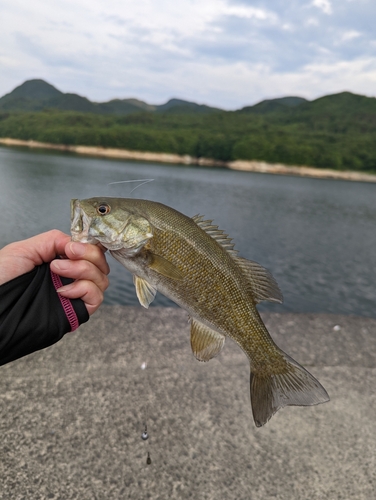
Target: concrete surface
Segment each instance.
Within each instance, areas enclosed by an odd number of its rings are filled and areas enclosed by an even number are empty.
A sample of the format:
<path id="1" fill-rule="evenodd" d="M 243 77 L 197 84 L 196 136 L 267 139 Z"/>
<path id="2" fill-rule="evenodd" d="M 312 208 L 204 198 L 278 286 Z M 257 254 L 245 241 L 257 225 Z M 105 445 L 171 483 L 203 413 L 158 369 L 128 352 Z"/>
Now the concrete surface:
<path id="1" fill-rule="evenodd" d="M 305 408 L 290 407 L 280 410 L 265 427 L 258 429 L 253 424 L 249 399 L 249 370 L 247 360 L 237 346 L 228 341 L 222 354 L 208 363 L 198 363 L 191 354 L 186 313 L 178 308 L 142 308 L 107 306 L 98 311 L 89 322 L 54 346 L 0 368 L 0 500 L 69 499 L 192 499 L 371 500 L 376 497 L 376 392 L 375 388 L 376 346 L 376 319 L 324 315 L 262 314 L 270 332 L 279 345 L 316 375 L 331 395 L 331 403 Z M 146 424 L 150 438 L 144 441 L 140 438 Z M 149 466 L 146 462 L 148 452 L 152 461 Z"/>

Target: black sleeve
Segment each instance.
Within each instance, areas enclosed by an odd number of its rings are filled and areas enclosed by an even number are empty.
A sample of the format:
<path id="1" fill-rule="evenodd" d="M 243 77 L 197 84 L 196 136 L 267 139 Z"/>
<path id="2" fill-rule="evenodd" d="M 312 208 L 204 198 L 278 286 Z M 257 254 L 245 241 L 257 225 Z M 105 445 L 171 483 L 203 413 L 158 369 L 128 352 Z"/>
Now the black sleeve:
<path id="1" fill-rule="evenodd" d="M 66 333 L 75 329 L 80 324 L 87 321 L 89 317 L 85 304 L 81 299 L 62 299 L 56 291 L 58 285 L 71 283 L 72 279 L 62 278 L 51 273 L 49 264 L 42 264 L 31 271 L 12 280 L 0 286 L 0 365 L 4 364 L 51 345 L 60 340 Z"/>

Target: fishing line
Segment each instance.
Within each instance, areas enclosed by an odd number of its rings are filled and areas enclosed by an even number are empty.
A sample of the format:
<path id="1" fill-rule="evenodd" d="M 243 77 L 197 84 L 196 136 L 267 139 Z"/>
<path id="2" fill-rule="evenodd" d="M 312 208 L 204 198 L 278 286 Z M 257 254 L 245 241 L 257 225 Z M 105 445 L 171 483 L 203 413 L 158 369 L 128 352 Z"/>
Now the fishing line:
<path id="1" fill-rule="evenodd" d="M 142 383 L 143 391 L 140 397 L 140 422 L 142 426 L 140 434 L 140 438 L 144 442 L 145 450 L 147 452 L 146 465 L 150 465 L 152 461 L 151 455 L 153 439 L 152 434 L 149 432 L 156 429 L 150 429 L 149 423 L 150 419 L 150 414 L 156 409 L 154 408 L 155 402 L 155 393 L 153 393 L 150 377 L 153 377 L 153 372 L 157 369 L 155 365 L 155 360 L 156 352 L 149 348 L 145 347 L 141 349 L 143 362 L 139 365 L 141 370 L 140 379 Z M 163 354 L 158 353 L 158 358 L 159 360 L 163 357 Z"/>
<path id="2" fill-rule="evenodd" d="M 148 406 L 148 402 L 147 398 L 145 398 L 143 404 L 143 421 L 144 431 L 142 435 L 142 439 L 146 440 L 148 437 L 147 429 L 148 417 L 149 410 Z M 150 386 L 147 374 L 146 373 L 147 363 L 145 360 L 141 365 L 141 370 L 145 371 L 144 372 L 143 377 L 143 383 L 145 391 L 143 392 L 147 393 L 145 394 L 150 393 Z"/>
<path id="3" fill-rule="evenodd" d="M 141 439 L 147 444 L 147 449 L 150 450 L 149 434 L 148 430 L 149 410 L 149 402 L 146 395 L 150 394 L 151 390 L 149 379 L 148 375 L 146 371 L 148 365 L 147 361 L 143 361 L 140 367 L 143 372 L 143 378 L 144 392 L 146 396 L 143 401 L 143 431 L 141 435 Z M 147 451 L 147 455 L 146 464 L 150 466 L 151 462 L 150 451 Z"/>
<path id="4" fill-rule="evenodd" d="M 148 183 L 154 181 L 154 179 L 140 179 L 138 180 L 131 180 L 117 181 L 109 183 L 108 185 L 112 185 L 116 184 L 127 183 L 139 182 L 141 184 L 139 184 L 131 190 L 129 194 L 130 194 L 135 190 L 143 185 Z"/>

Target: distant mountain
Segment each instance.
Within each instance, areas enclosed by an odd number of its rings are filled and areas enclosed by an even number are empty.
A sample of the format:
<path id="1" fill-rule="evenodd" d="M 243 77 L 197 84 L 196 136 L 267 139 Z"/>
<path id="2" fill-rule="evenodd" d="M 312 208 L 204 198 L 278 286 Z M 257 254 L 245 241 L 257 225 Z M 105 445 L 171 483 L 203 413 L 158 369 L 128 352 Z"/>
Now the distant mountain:
<path id="1" fill-rule="evenodd" d="M 163 105 L 152 105 L 135 98 L 121 99 L 114 99 L 107 102 L 93 102 L 86 98 L 74 93 L 63 93 L 42 79 L 27 80 L 11 92 L 0 98 L 0 112 L 16 112 L 39 111 L 51 109 L 106 115 L 128 115 L 134 113 L 147 112 L 159 114 L 209 114 L 222 111 L 221 109 L 176 98 L 171 99 Z M 310 101 L 301 97 L 293 96 L 264 100 L 252 106 L 247 106 L 235 112 L 241 114 L 247 114 L 270 115 L 271 119 L 275 113 L 281 120 L 283 116 L 293 116 L 301 121 L 316 116 L 324 117 L 333 114 L 350 115 L 359 114 L 368 116 L 376 113 L 376 99 L 354 94 L 349 92 L 340 93 L 326 96 Z"/>
<path id="2" fill-rule="evenodd" d="M 114 99 L 107 102 L 99 103 L 93 102 L 86 98 L 74 93 L 63 93 L 50 84 L 40 79 L 26 81 L 11 92 L 0 98 L 0 111 L 22 112 L 23 111 L 39 111 L 47 109 L 54 109 L 101 114 L 106 114 L 125 115 L 138 112 L 151 112 L 208 113 L 221 110 L 204 105 L 201 105 L 191 102 L 178 99 L 172 99 L 162 105 L 151 105 L 135 98 L 123 99 Z"/>
<path id="3" fill-rule="evenodd" d="M 376 112 L 376 98 L 372 97 L 368 97 L 351 93 L 352 92 L 342 92 L 340 93 L 334 94 L 322 97 L 308 103 L 310 105 L 304 104 L 298 109 L 302 114 L 304 111 L 319 115 L 323 115 L 343 113 L 350 114 L 370 114 L 374 115 Z"/>
<path id="4" fill-rule="evenodd" d="M 30 80 L 17 87 L 11 92 L 0 99 L 0 110 L 7 111 L 40 111 L 46 109 L 54 109 L 105 114 L 129 114 L 147 108 L 147 104 L 135 99 L 123 100 L 113 100 L 106 103 L 94 103 L 86 98 L 74 93 L 63 93 L 48 83 L 42 80 Z"/>
<path id="5" fill-rule="evenodd" d="M 51 99 L 57 98 L 63 95 L 61 92 L 51 85 L 42 80 L 32 80 L 23 83 L 23 84 L 17 87 L 11 92 L 3 96 L 0 100 L 0 109 L 6 111 L 27 111 L 43 109 L 43 103 Z"/>
<path id="6" fill-rule="evenodd" d="M 309 102 L 305 99 L 300 97 L 294 96 L 289 96 L 287 97 L 264 100 L 252 106 L 247 106 L 238 111 L 247 113 L 248 112 L 260 114 L 264 114 L 271 113 L 278 111 L 283 111 L 289 108 L 294 108 L 301 105 L 301 104 Z"/>
<path id="7" fill-rule="evenodd" d="M 40 79 L 33 79 L 25 82 L 19 86 L 15 88 L 12 92 L 4 96 L 2 100 L 6 99 L 21 98 L 35 100 L 46 100 L 52 98 L 56 98 L 61 96 L 64 94 L 58 90 L 52 85 Z"/>
<path id="8" fill-rule="evenodd" d="M 190 112 L 209 113 L 217 111 L 222 111 L 218 108 L 215 108 L 204 105 L 200 105 L 196 103 L 178 99 L 174 98 L 162 105 L 156 106 L 156 112 L 172 112 L 176 113 L 185 112 Z"/>
<path id="9" fill-rule="evenodd" d="M 186 155 L 196 158 L 210 158 L 223 162 L 238 160 L 252 160 L 291 165 L 302 165 L 343 170 L 356 170 L 376 173 L 376 99 L 346 92 L 326 96 L 310 101 L 294 96 L 265 100 L 237 111 L 222 111 L 192 102 L 174 98 L 158 107 L 136 99 L 115 99 L 102 103 L 96 103 L 76 94 L 61 92 L 51 85 L 41 80 L 30 80 L 0 99 L 0 137 L 68 145 L 81 145 Z M 29 113 L 21 111 L 37 110 L 54 109 L 54 113 Z M 70 114 L 59 110 L 73 110 Z"/>
<path id="10" fill-rule="evenodd" d="M 309 101 L 303 98 L 294 96 L 262 101 L 253 106 L 247 106 L 238 111 L 238 113 L 266 114 L 283 113 L 287 112 L 297 118 L 306 119 L 304 118 L 319 116 L 323 117 L 331 115 L 346 115 L 347 117 L 351 115 L 374 115 L 376 112 L 376 98 L 359 95 L 346 91 L 340 93 L 324 96 L 312 101 Z"/>

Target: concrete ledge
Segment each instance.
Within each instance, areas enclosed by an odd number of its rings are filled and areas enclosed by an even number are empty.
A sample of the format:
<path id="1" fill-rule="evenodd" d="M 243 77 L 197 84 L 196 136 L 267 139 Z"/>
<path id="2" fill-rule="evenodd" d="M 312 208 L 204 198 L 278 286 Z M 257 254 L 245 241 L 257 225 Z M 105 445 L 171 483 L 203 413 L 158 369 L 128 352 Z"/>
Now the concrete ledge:
<path id="1" fill-rule="evenodd" d="M 190 353 L 189 328 L 185 312 L 177 308 L 151 308 L 147 311 L 134 307 L 105 306 L 74 334 L 68 335 L 58 344 L 0 368 L 0 499 L 145 499 L 241 499 L 322 500 L 345 499 L 368 500 L 374 497 L 376 482 L 375 426 L 376 400 L 375 382 L 376 319 L 339 316 L 303 314 L 263 314 L 266 324 L 277 343 L 318 377 L 330 394 L 332 402 L 315 407 L 282 409 L 265 427 L 258 429 L 253 425 L 249 400 L 249 369 L 247 360 L 239 348 L 229 341 L 220 357 L 205 364 L 197 362 Z M 140 438 L 146 421 L 150 438 L 146 442 Z M 152 460 L 150 465 L 145 464 L 148 452 Z"/>

